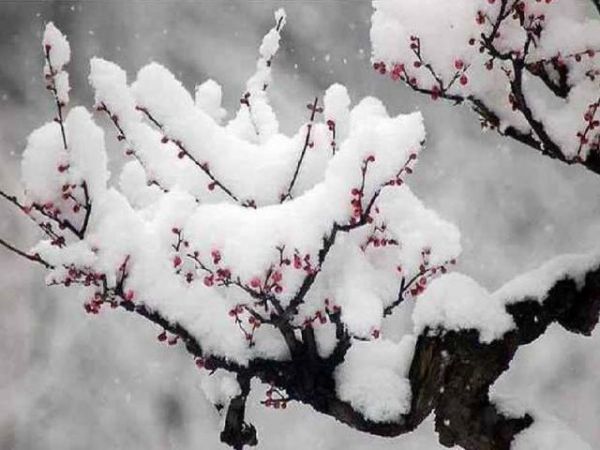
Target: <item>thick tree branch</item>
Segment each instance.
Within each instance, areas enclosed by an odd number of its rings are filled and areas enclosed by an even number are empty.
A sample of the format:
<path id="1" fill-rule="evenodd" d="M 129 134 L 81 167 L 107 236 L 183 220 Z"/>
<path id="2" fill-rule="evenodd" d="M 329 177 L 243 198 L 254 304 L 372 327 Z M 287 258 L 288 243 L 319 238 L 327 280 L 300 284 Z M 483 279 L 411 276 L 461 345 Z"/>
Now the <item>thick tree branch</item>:
<path id="1" fill-rule="evenodd" d="M 516 328 L 501 339 L 486 345 L 480 343 L 476 331 L 445 331 L 427 330 L 419 337 L 409 376 L 413 392 L 412 409 L 404 422 L 384 431 L 399 435 L 424 420 L 433 410 L 436 414 L 436 428 L 440 435 L 440 442 L 447 446 L 458 445 L 467 450 L 508 450 L 512 439 L 516 433 L 531 423 L 531 417 L 509 418 L 500 415 L 488 399 L 488 389 L 508 367 L 518 348 L 533 341 L 543 334 L 549 325 L 556 322 L 573 332 L 589 336 L 597 323 L 600 306 L 600 266 L 587 273 L 583 287 L 579 288 L 575 280 L 567 277 L 556 282 L 542 302 L 526 298 L 507 307 L 507 311 L 514 319 Z M 378 427 L 373 427 L 377 435 L 383 431 Z"/>
<path id="2" fill-rule="evenodd" d="M 332 374 L 334 369 L 321 360 L 298 367 L 292 364 L 281 388 L 287 391 L 290 397 L 308 404 L 318 411 L 331 416 L 360 431 L 383 436 L 395 436 L 412 431 L 433 411 L 436 415 L 436 427 L 442 444 L 446 446 L 458 445 L 467 450 L 508 450 L 515 435 L 534 421 L 529 415 L 515 418 L 500 414 L 488 398 L 489 388 L 508 367 L 518 348 L 533 341 L 543 334 L 549 325 L 556 322 L 572 332 L 589 335 L 597 323 L 600 306 L 600 266 L 587 273 L 582 288 L 570 276 L 557 281 L 542 301 L 525 298 L 508 306 L 507 311 L 514 319 L 516 327 L 501 339 L 488 344 L 481 344 L 475 330 L 456 331 L 426 330 L 419 337 L 409 375 L 413 393 L 411 412 L 395 423 L 375 423 L 367 420 L 347 403 L 336 397 Z M 306 366 L 315 367 L 317 371 L 307 371 Z M 306 380 L 307 375 L 314 379 Z"/>
<path id="3" fill-rule="evenodd" d="M 543 334 L 549 325 L 556 322 L 572 332 L 589 335 L 597 323 L 600 306 L 600 266 L 587 273 L 582 288 L 569 276 L 557 281 L 542 301 L 526 298 L 507 307 L 507 311 L 514 319 L 516 327 L 501 339 L 488 344 L 481 344 L 475 330 L 453 331 L 427 330 L 419 337 L 409 375 L 413 393 L 411 412 L 395 423 L 376 423 L 366 420 L 362 415 L 336 396 L 332 374 L 335 367 L 329 367 L 324 360 L 312 364 L 318 371 L 306 371 L 306 363 L 302 367 L 292 364 L 281 388 L 286 390 L 291 398 L 307 403 L 319 412 L 329 415 L 358 430 L 382 436 L 396 436 L 413 430 L 433 411 L 436 415 L 436 428 L 440 435 L 440 442 L 447 446 L 458 445 L 467 450 L 508 450 L 515 435 L 533 422 L 529 415 L 519 418 L 507 417 L 498 412 L 488 397 L 489 388 L 508 367 L 518 348 L 533 341 Z M 306 380 L 307 375 L 314 379 Z"/>
<path id="4" fill-rule="evenodd" d="M 245 422 L 245 412 L 246 402 L 250 389 L 250 377 L 245 374 L 239 374 L 237 378 L 241 391 L 241 393 L 232 399 L 227 409 L 224 428 L 220 435 L 221 441 L 227 444 L 236 450 L 243 450 L 244 446 L 255 446 L 258 442 L 255 427 L 251 424 Z"/>
<path id="5" fill-rule="evenodd" d="M 436 428 L 440 435 L 440 442 L 447 446 L 458 445 L 467 450 L 508 450 L 515 435 L 532 423 L 531 417 L 511 418 L 500 414 L 488 398 L 489 388 L 508 367 L 518 348 L 533 341 L 543 334 L 549 325 L 556 322 L 572 332 L 589 335 L 597 323 L 600 306 L 600 266 L 587 273 L 582 288 L 570 277 L 557 281 L 542 302 L 526 298 L 507 307 L 507 311 L 514 319 L 516 327 L 501 339 L 488 344 L 481 344 L 475 330 L 453 331 L 427 330 L 419 337 L 409 375 L 413 393 L 411 412 L 395 423 L 376 423 L 366 420 L 362 415 L 336 396 L 332 374 L 335 367 L 330 367 L 323 361 L 314 363 L 318 371 L 306 371 L 306 364 L 301 368 L 292 364 L 282 386 L 292 398 L 311 405 L 317 411 L 329 415 L 358 430 L 382 436 L 396 436 L 413 430 L 433 411 L 436 415 Z M 305 380 L 308 375 L 313 380 Z"/>

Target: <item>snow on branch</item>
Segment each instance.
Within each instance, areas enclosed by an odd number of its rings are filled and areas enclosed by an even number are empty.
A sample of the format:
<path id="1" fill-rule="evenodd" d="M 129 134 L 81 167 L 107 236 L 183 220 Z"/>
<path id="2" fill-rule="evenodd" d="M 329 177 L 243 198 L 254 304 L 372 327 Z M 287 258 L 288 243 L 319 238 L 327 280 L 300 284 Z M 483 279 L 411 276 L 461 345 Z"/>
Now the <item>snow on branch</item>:
<path id="1" fill-rule="evenodd" d="M 240 107 L 235 118 L 227 125 L 230 131 L 239 136 L 255 142 L 265 142 L 278 132 L 278 123 L 275 113 L 270 105 L 267 90 L 272 81 L 272 64 L 280 45 L 281 32 L 286 22 L 286 15 L 283 9 L 275 11 L 275 25 L 264 37 L 259 49 L 259 57 L 256 67 L 256 71 L 248 80 L 246 84 L 246 90 L 240 100 Z"/>
<path id="2" fill-rule="evenodd" d="M 374 0 L 371 34 L 374 70 L 436 100 L 440 98 L 469 105 L 479 116 L 483 128 L 489 128 L 568 164 L 582 164 L 590 170 L 600 174 L 600 20 L 588 16 L 586 0 L 480 0 L 469 2 L 448 2 L 441 0 Z"/>
<path id="3" fill-rule="evenodd" d="M 244 420 L 251 379 L 256 378 L 268 386 L 262 405 L 282 410 L 291 401 L 302 402 L 357 429 L 389 437 L 413 430 L 434 408 L 437 416 L 453 425 L 439 425 L 442 444 L 457 443 L 467 449 L 479 448 L 465 437 L 475 430 L 476 439 L 508 439 L 532 423 L 530 417 L 509 419 L 496 412 L 487 399 L 487 388 L 506 368 L 518 346 L 537 338 L 554 320 L 574 332 L 589 333 L 597 321 L 599 276 L 596 259 L 553 265 L 532 277 L 544 281 L 537 289 L 525 278 L 506 288 L 511 300 L 502 301 L 462 275 L 447 276 L 461 251 L 458 230 L 422 204 L 405 184 L 415 169 L 426 135 L 421 114 L 390 116 L 381 101 L 369 96 L 352 106 L 345 88 L 335 84 L 309 104 L 310 118 L 292 137 L 279 133 L 265 93 L 286 15 L 276 12 L 276 24 L 263 41 L 256 73 L 247 86 L 250 95 L 233 122 L 222 125 L 221 88 L 212 80 L 199 86 L 194 99 L 170 71 L 156 62 L 143 67 L 132 82 L 117 64 L 97 58 L 91 60 L 89 81 L 94 89 L 97 115 L 106 116 L 129 161 L 121 168 L 116 186 L 110 183 L 103 131 L 83 106 L 68 110 L 57 78 L 70 58 L 68 42 L 51 23 L 44 36 L 45 74 L 58 117 L 30 134 L 22 161 L 23 196 L 18 197 L 0 191 L 0 196 L 39 227 L 44 237 L 28 252 L 0 238 L 0 246 L 47 269 L 47 284 L 76 288 L 85 294 L 84 310 L 92 316 L 117 307 L 155 323 L 159 343 L 184 346 L 201 372 L 203 390 L 225 417 L 221 440 L 237 449 L 257 443 L 256 429 Z M 382 323 L 404 302 L 414 302 L 415 333 L 395 342 L 383 336 Z M 489 406 L 496 425 L 456 420 L 482 403 Z M 455 95 L 452 90 L 463 83 L 470 62 L 457 68 L 449 82 L 439 77 L 441 95 Z M 413 39 L 413 53 L 426 65 L 418 39 Z M 239 132 L 247 118 L 253 133 Z M 464 383 L 472 383 L 477 389 L 464 391 Z"/>

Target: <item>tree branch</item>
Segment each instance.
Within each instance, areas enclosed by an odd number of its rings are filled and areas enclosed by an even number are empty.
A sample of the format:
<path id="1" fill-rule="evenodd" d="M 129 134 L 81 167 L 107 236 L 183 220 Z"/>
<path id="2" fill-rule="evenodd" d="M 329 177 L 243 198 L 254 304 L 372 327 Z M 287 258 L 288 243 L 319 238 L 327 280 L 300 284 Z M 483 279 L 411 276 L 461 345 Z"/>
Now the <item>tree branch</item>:
<path id="1" fill-rule="evenodd" d="M 121 125 L 118 116 L 112 113 L 103 101 L 97 108 L 96 110 L 105 112 L 111 122 L 114 126 L 118 133 L 117 138 L 118 141 L 125 141 L 129 147 L 126 151 L 126 155 L 131 154 L 141 165 L 148 176 L 150 175 L 150 171 L 148 169 L 146 164 L 140 156 L 138 151 L 136 151 L 133 147 Z M 166 193 L 170 191 L 161 184 L 157 179 L 147 180 L 152 185 L 157 186 L 162 192 Z"/>
<path id="2" fill-rule="evenodd" d="M 250 377 L 245 374 L 239 374 L 237 378 L 241 391 L 241 393 L 232 399 L 227 409 L 224 428 L 220 435 L 221 441 L 236 450 L 243 450 L 244 446 L 255 446 L 258 442 L 255 427 L 251 424 L 245 422 L 245 412 L 246 402 L 250 389 Z"/>
<path id="3" fill-rule="evenodd" d="M 543 334 L 549 325 L 556 322 L 568 330 L 579 334 L 590 335 L 598 321 L 598 314 L 600 310 L 600 266 L 588 272 L 581 289 L 573 278 L 567 277 L 557 281 L 542 301 L 526 298 L 507 307 L 507 311 L 514 319 L 516 327 L 501 339 L 488 344 L 480 344 L 477 331 L 471 330 L 456 331 L 426 330 L 419 336 L 409 375 L 413 394 L 411 412 L 398 423 L 385 425 L 368 423 L 350 413 L 347 406 L 336 405 L 336 418 L 360 430 L 386 436 L 394 436 L 412 430 L 432 412 L 436 412 L 436 427 L 442 444 L 447 446 L 458 445 L 467 450 L 508 450 L 514 435 L 532 423 L 531 417 L 509 418 L 499 414 L 489 400 L 488 395 L 489 388 L 508 367 L 518 348 L 533 341 Z"/>
<path id="4" fill-rule="evenodd" d="M 1 238 L 0 239 L 0 245 L 4 247 L 10 251 L 30 261 L 38 263 L 42 265 L 47 269 L 52 269 L 55 268 L 43 259 L 37 253 L 32 255 L 25 252 L 19 249 Z"/>
<path id="5" fill-rule="evenodd" d="M 307 106 L 311 113 L 309 121 L 306 126 L 307 128 L 303 147 L 296 165 L 294 173 L 286 190 L 281 196 L 281 203 L 292 198 L 292 191 L 297 180 L 305 155 L 307 150 L 311 144 L 311 133 L 315 118 L 317 112 L 321 112 L 323 109 L 318 107 L 318 97 L 315 97 L 313 103 L 308 105 Z"/>
<path id="6" fill-rule="evenodd" d="M 433 411 L 436 416 L 436 427 L 441 443 L 446 446 L 458 445 L 467 450 L 509 450 L 511 442 L 516 434 L 531 425 L 533 419 L 528 415 L 515 418 L 502 415 L 489 400 L 489 388 L 508 367 L 518 348 L 533 341 L 543 334 L 549 325 L 556 322 L 573 332 L 589 336 L 597 323 L 600 306 L 600 266 L 587 273 L 582 287 L 570 276 L 557 281 L 542 301 L 526 298 L 507 306 L 507 312 L 513 317 L 516 327 L 502 338 L 487 344 L 481 344 L 476 330 L 451 331 L 426 329 L 419 337 L 409 374 L 412 390 L 411 411 L 396 422 L 376 423 L 368 420 L 348 404 L 336 396 L 332 373 L 335 367 L 328 366 L 326 361 L 315 361 L 313 371 L 307 371 L 305 362 L 301 367 L 292 364 L 280 387 L 292 398 L 312 406 L 315 410 L 332 417 L 360 431 L 382 436 L 396 436 L 412 431 Z"/>
<path id="7" fill-rule="evenodd" d="M 60 100 L 58 96 L 58 92 L 56 84 L 56 78 L 57 73 L 53 67 L 50 56 L 51 47 L 47 46 L 44 53 L 46 61 L 48 65 L 49 75 L 48 73 L 47 78 L 50 84 L 46 88 L 52 92 L 56 107 L 57 111 L 57 121 L 60 127 L 63 146 L 64 150 L 67 150 L 68 148 L 64 124 L 63 111 L 64 103 Z"/>
<path id="8" fill-rule="evenodd" d="M 113 302 L 116 296 L 119 300 L 115 305 L 140 315 L 181 339 L 189 353 L 202 362 L 202 366 L 209 370 L 220 368 L 237 374 L 243 392 L 230 402 L 222 440 L 237 449 L 256 444 L 256 431 L 253 426 L 244 422 L 244 411 L 250 380 L 255 377 L 286 392 L 289 399 L 299 401 L 360 431 L 382 436 L 396 436 L 414 430 L 431 412 L 435 413 L 440 442 L 446 446 L 458 445 L 467 450 L 508 450 L 515 435 L 532 424 L 533 420 L 528 414 L 522 417 L 508 417 L 499 412 L 489 399 L 489 388 L 508 367 L 519 347 L 531 343 L 545 332 L 550 324 L 557 323 L 573 333 L 590 335 L 597 323 L 600 310 L 600 265 L 586 273 L 582 284 L 569 275 L 556 281 L 543 299 L 523 298 L 507 305 L 506 309 L 513 319 L 516 326 L 501 338 L 488 344 L 481 344 L 477 330 L 462 330 L 426 329 L 418 338 L 409 374 L 412 396 L 410 412 L 395 422 L 378 423 L 368 420 L 348 403 L 337 398 L 334 373 L 352 342 L 342 324 L 335 322 L 338 343 L 331 357 L 323 358 L 318 354 L 312 329 L 303 329 L 301 342 L 294 337 L 295 353 L 290 361 L 254 359 L 245 367 L 224 358 L 205 354 L 200 344 L 189 331 L 179 324 L 171 322 L 156 311 L 149 310 L 142 302 L 134 302 L 123 290 L 126 272 L 114 288 L 105 287 L 102 302 Z M 0 244 L 21 256 L 50 268 L 41 258 L 27 254 L 0 240 Z M 337 320 L 334 312 L 332 321 Z"/>
<path id="9" fill-rule="evenodd" d="M 171 140 L 178 148 L 180 152 L 179 155 L 181 157 L 185 156 L 189 159 L 211 180 L 211 184 L 209 185 L 209 189 L 214 189 L 214 187 L 218 187 L 229 197 L 237 203 L 240 202 L 239 197 L 234 194 L 231 189 L 226 186 L 218 179 L 216 177 L 210 169 L 208 163 L 201 162 L 193 156 L 183 144 L 181 141 L 172 138 L 166 135 L 163 125 L 153 116 L 147 108 L 139 106 L 135 108 L 143 113 L 155 126 L 163 132 L 165 140 Z M 249 206 L 251 205 L 244 202 L 241 206 Z"/>

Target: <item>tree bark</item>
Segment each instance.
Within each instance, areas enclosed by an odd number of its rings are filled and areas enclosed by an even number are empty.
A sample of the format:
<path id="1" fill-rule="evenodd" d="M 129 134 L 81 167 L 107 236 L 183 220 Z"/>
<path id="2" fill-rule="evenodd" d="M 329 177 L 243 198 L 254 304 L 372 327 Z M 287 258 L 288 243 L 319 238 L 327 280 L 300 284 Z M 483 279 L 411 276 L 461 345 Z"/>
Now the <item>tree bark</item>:
<path id="1" fill-rule="evenodd" d="M 307 371 L 305 365 L 292 364 L 288 378 L 279 380 L 292 398 L 310 405 L 317 411 L 329 415 L 358 430 L 377 435 L 391 437 L 412 431 L 433 412 L 440 443 L 448 447 L 457 445 L 467 450 L 508 450 L 515 435 L 533 423 L 532 416 L 508 417 L 499 412 L 489 398 L 489 388 L 508 367 L 519 347 L 531 343 L 545 332 L 550 324 L 557 323 L 571 332 L 589 336 L 598 322 L 600 307 L 600 266 L 586 273 L 583 285 L 579 286 L 573 278 L 567 277 L 556 282 L 543 300 L 525 298 L 507 306 L 507 312 L 513 317 L 516 327 L 501 339 L 485 344 L 480 343 L 478 333 L 474 330 L 451 331 L 441 330 L 425 330 L 418 338 L 415 353 L 409 374 L 413 394 L 411 412 L 395 423 L 375 423 L 367 420 L 349 405 L 337 398 L 332 376 L 334 368 L 311 357 L 313 371 Z M 299 384 L 315 388 L 307 390 L 299 388 Z"/>

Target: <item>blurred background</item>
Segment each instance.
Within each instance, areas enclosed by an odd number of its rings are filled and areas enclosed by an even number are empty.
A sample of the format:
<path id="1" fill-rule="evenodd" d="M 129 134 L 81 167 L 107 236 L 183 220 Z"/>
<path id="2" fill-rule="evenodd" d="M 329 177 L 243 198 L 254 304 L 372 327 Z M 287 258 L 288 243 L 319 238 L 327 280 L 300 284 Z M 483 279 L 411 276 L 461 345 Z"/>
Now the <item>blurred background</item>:
<path id="1" fill-rule="evenodd" d="M 93 105 L 93 96 L 87 81 L 89 58 L 96 55 L 114 61 L 128 71 L 131 80 L 144 64 L 155 60 L 169 67 L 189 90 L 210 77 L 222 84 L 229 117 L 236 110 L 248 76 L 253 72 L 261 36 L 272 26 L 274 9 L 284 6 L 288 14 L 282 48 L 276 57 L 271 95 L 284 131 L 293 133 L 306 118 L 306 103 L 336 81 L 346 85 L 354 101 L 371 94 L 383 99 L 391 114 L 422 110 L 428 127 L 429 142 L 410 185 L 429 207 L 461 228 L 464 251 L 458 268 L 492 291 L 522 271 L 530 270 L 558 254 L 584 252 L 597 248 L 600 229 L 600 178 L 578 167 L 568 167 L 491 133 L 481 134 L 476 118 L 468 110 L 429 100 L 374 73 L 370 67 L 369 33 L 371 6 L 369 1 L 120 1 L 0 1 L 0 187 L 16 192 L 19 188 L 19 160 L 29 132 L 51 118 L 54 112 L 40 75 L 42 66 L 41 35 L 45 21 L 53 21 L 69 37 L 73 53 L 70 67 L 72 104 Z M 43 272 L 0 248 L 0 449 L 222 449 L 218 439 L 220 417 L 201 393 L 196 367 L 184 350 L 157 344 L 155 327 L 127 314 L 112 311 L 90 319 L 74 292 L 44 287 Z M 600 329 L 590 338 L 577 337 L 553 326 L 544 337 L 519 352 L 510 369 L 494 387 L 499 394 L 516 397 L 563 420 L 595 449 L 600 441 Z M 391 440 L 360 434 L 299 404 L 281 412 L 264 409 L 257 404 L 264 389 L 257 389 L 247 413 L 258 429 L 261 449 L 374 449 L 439 449 L 430 419 L 412 434 Z M 5 204 L 0 209 L 0 236 L 26 247 L 34 242 L 37 230 Z M 112 130 L 106 127 L 113 175 L 122 161 Z"/>

